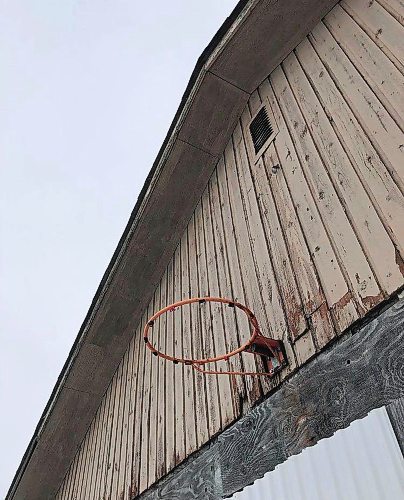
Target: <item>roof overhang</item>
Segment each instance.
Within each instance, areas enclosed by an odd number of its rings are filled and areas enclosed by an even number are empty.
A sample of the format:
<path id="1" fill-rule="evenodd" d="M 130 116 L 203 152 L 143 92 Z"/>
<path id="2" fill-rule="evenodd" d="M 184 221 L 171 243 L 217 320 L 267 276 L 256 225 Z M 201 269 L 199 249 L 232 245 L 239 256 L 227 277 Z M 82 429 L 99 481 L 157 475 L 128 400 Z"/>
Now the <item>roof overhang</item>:
<path id="1" fill-rule="evenodd" d="M 54 497 L 79 447 L 147 305 L 170 259 L 192 213 L 251 93 L 337 2 L 333 0 L 242 0 L 217 33 L 198 61 L 169 131 L 140 195 L 123 235 L 99 286 L 90 308 L 10 488 L 6 498 L 40 500 Z"/>

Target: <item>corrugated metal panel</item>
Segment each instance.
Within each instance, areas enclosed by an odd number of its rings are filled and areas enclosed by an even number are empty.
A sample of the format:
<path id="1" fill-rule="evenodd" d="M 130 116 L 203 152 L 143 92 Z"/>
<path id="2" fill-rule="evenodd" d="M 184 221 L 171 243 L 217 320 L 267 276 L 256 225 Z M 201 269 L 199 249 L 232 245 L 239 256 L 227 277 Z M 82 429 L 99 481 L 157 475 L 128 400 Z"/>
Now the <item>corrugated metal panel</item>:
<path id="1" fill-rule="evenodd" d="M 271 388 L 321 350 L 329 341 L 403 285 L 404 230 L 404 188 L 402 115 L 404 111 L 397 89 L 403 84 L 402 51 L 395 42 L 403 38 L 403 26 L 379 4 L 355 0 L 345 0 L 325 17 L 251 96 L 164 275 L 107 393 L 66 478 L 57 498 L 70 500 L 72 490 L 78 499 L 121 498 L 127 500 L 142 492 L 254 405 Z M 146 353 L 141 336 L 142 325 L 153 312 L 170 302 L 198 295 L 218 295 L 238 299 L 253 309 L 264 333 L 284 341 L 290 366 L 273 383 L 267 379 L 204 376 L 187 366 L 168 364 Z M 211 304 L 200 308 L 183 309 L 155 325 L 153 341 L 167 353 L 188 357 L 210 357 L 232 350 L 249 338 L 247 319 Z M 252 118 L 264 102 L 272 112 L 279 134 L 256 162 L 248 127 Z M 232 370 L 263 370 L 261 360 L 247 354 L 233 357 L 227 362 Z M 371 34 L 380 20 L 383 24 L 376 37 Z M 383 5 L 396 2 L 384 0 Z"/>
<path id="2" fill-rule="evenodd" d="M 331 438 L 320 441 L 317 445 L 306 449 L 299 455 L 290 458 L 250 486 L 232 496 L 234 500 L 377 500 L 402 500 L 404 496 L 404 461 L 385 408 L 372 411 L 365 419 L 355 421 L 348 428 L 338 431 Z"/>

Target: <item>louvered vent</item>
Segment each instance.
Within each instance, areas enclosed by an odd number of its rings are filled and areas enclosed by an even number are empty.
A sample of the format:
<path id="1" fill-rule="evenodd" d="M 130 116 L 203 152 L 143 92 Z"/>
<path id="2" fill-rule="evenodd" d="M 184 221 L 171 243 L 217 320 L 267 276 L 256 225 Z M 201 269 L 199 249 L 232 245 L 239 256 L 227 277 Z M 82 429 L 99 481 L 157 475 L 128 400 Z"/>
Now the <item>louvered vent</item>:
<path id="1" fill-rule="evenodd" d="M 251 122 L 249 127 L 252 141 L 253 142 L 255 154 L 259 152 L 274 131 L 269 118 L 266 107 L 264 105 L 260 110 L 255 117 Z"/>

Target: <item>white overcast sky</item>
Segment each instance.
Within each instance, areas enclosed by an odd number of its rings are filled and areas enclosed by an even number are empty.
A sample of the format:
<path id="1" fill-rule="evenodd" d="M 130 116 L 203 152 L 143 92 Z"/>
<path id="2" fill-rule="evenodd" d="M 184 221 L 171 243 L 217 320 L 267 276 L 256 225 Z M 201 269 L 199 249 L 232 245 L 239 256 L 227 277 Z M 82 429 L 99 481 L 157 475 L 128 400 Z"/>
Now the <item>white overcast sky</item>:
<path id="1" fill-rule="evenodd" d="M 131 0 L 0 0 L 0 365 L 0 498 L 8 488 L 119 239 L 141 188 L 165 136 L 197 59 L 216 31 L 235 5 L 237 0 L 161 0 L 150 2 Z"/>

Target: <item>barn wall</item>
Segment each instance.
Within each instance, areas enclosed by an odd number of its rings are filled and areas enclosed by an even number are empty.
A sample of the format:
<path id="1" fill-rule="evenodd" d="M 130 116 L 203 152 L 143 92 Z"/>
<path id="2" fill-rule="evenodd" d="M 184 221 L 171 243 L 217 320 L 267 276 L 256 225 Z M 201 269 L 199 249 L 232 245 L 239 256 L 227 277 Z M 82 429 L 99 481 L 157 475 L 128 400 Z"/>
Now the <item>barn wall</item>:
<path id="1" fill-rule="evenodd" d="M 403 9 L 398 0 L 348 0 L 338 4 L 314 30 L 254 92 L 199 203 L 127 351 L 58 494 L 58 499 L 130 498 L 143 491 L 250 408 L 292 372 L 404 284 L 404 192 Z M 187 366 L 162 362 L 145 350 L 141 332 L 144 323 L 154 311 L 175 300 L 200 295 L 218 295 L 240 300 L 254 311 L 265 334 L 284 340 L 290 365 L 274 379 L 200 375 Z M 248 323 L 239 313 L 216 305 L 193 306 L 171 313 L 153 327 L 153 342 L 165 352 L 194 356 L 223 353 L 248 338 Z M 248 123 L 262 102 L 269 102 L 279 131 L 275 141 L 256 164 L 249 160 Z M 231 359 L 224 367 L 260 371 L 262 362 L 248 353 Z"/>

